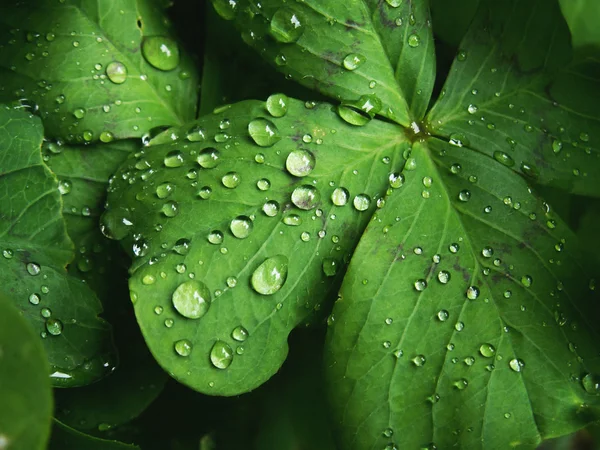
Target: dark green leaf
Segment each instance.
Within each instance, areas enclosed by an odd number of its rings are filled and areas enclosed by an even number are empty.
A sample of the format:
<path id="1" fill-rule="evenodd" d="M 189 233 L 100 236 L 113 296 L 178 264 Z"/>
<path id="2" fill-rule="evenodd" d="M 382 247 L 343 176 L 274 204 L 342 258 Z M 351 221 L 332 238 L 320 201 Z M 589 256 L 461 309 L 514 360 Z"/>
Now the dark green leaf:
<path id="1" fill-rule="evenodd" d="M 532 449 L 544 439 L 567 434 L 598 418 L 600 411 L 598 333 L 594 317 L 598 317 L 597 299 L 590 298 L 595 285 L 588 272 L 599 268 L 583 266 L 576 238 L 542 199 L 533 194 L 521 177 L 488 157 L 432 138 L 415 145 L 405 173 L 406 184 L 387 198 L 385 209 L 375 214 L 352 259 L 330 322 L 326 355 L 329 388 L 344 449 L 381 448 L 393 443 L 399 448 L 511 448 Z"/>
<path id="2" fill-rule="evenodd" d="M 328 300 L 369 216 L 388 186 L 388 174 L 403 163 L 402 150 L 408 142 L 398 126 L 375 120 L 361 128 L 347 126 L 326 104 L 307 104 L 275 96 L 265 102 L 251 101 L 224 108 L 173 134 L 183 136 L 189 131 L 192 142 L 182 139 L 171 144 L 153 145 L 130 157 L 117 174 L 109 190 L 109 207 L 102 220 L 109 233 L 120 239 L 134 257 L 129 284 L 137 318 L 148 345 L 160 364 L 176 379 L 202 392 L 227 396 L 254 389 L 275 373 L 286 357 L 288 333 Z M 281 104 L 273 99 L 286 100 L 282 118 L 270 115 L 265 105 L 279 117 Z M 300 157 L 314 158 L 313 162 L 302 162 Z M 333 192 L 339 205 L 335 206 L 331 199 Z"/>
<path id="3" fill-rule="evenodd" d="M 402 49 L 408 46 L 408 41 L 397 42 L 403 32 L 379 34 L 385 27 L 396 27 L 395 22 L 382 24 L 382 19 L 397 15 L 387 9 L 394 9 L 389 3 L 381 2 L 371 10 L 365 0 L 351 0 L 344 2 L 325 2 L 312 0 L 290 4 L 280 0 L 269 0 L 256 5 L 249 2 L 230 2 L 226 0 L 213 0 L 214 9 L 225 19 L 233 20 L 241 30 L 244 41 L 259 51 L 264 58 L 289 78 L 331 97 L 348 101 L 358 101 L 360 97 L 367 95 L 372 96 L 371 101 L 377 105 L 374 111 L 407 127 L 414 119 L 408 109 L 407 98 L 413 99 L 402 92 L 405 88 L 412 90 L 413 84 L 406 87 L 402 84 L 410 78 L 403 75 L 397 79 L 396 67 L 399 62 L 414 59 L 404 55 Z M 392 33 L 397 44 L 390 43 L 396 55 L 388 56 L 385 40 Z M 429 50 L 431 42 L 428 30 L 419 38 L 424 42 L 420 45 Z M 429 80 L 425 76 L 423 98 L 427 98 Z M 433 61 L 422 57 L 423 52 L 419 50 L 416 60 L 422 59 L 425 65 Z M 427 67 L 426 73 L 431 72 L 431 67 Z M 403 8 L 398 15 L 406 12 Z"/>
<path id="4" fill-rule="evenodd" d="M 51 441 L 48 450 L 103 450 L 141 450 L 138 446 L 126 444 L 116 441 L 100 439 L 77 431 L 56 420 L 55 419 Z"/>
<path id="5" fill-rule="evenodd" d="M 448 140 L 452 140 L 491 156 L 541 184 L 546 184 L 576 193 L 600 196 L 597 180 L 600 175 L 600 82 L 598 76 L 599 62 L 591 59 L 570 62 L 571 54 L 568 30 L 556 1 L 536 0 L 520 1 L 512 0 L 505 2 L 484 1 L 478 15 L 457 56 L 443 91 L 443 96 L 427 117 L 429 131 Z"/>
<path id="6" fill-rule="evenodd" d="M 376 31 L 381 36 L 381 40 L 394 71 L 395 76 L 407 102 L 414 119 L 419 120 L 423 118 L 429 105 L 435 79 L 436 64 L 434 44 L 428 0 L 414 1 L 392 0 L 367 0 L 372 15 L 371 20 Z"/>
<path id="7" fill-rule="evenodd" d="M 52 411 L 52 395 L 50 381 L 48 377 L 49 369 L 44 350 L 39 339 L 14 305 L 0 294 L 0 395 L 2 407 L 0 411 L 0 448 L 15 450 L 40 450 L 44 448 L 49 436 Z"/>
<path id="8" fill-rule="evenodd" d="M 600 46 L 600 29 L 598 26 L 600 19 L 600 3 L 595 0 L 559 0 L 561 9 L 569 26 L 571 33 L 574 47 L 582 47 L 589 45 Z"/>
<path id="9" fill-rule="evenodd" d="M 115 292 L 120 284 L 106 282 L 107 279 L 117 280 L 125 274 L 126 261 L 119 257 L 120 251 L 117 244 L 106 238 L 100 233 L 99 218 L 104 208 L 108 180 L 131 151 L 139 147 L 139 140 L 125 140 L 107 144 L 99 144 L 93 147 L 85 146 L 61 146 L 50 142 L 45 145 L 44 160 L 58 178 L 63 204 L 63 210 L 68 232 L 76 247 L 75 258 L 68 268 L 70 274 L 85 281 L 96 293 L 103 302 L 105 308 L 114 303 Z"/>
<path id="10" fill-rule="evenodd" d="M 195 117 L 197 79 L 194 66 L 185 53 L 171 37 L 169 27 L 157 2 L 128 0 L 115 5 L 111 0 L 71 0 L 63 2 L 29 0 L 16 6 L 7 4 L 0 8 L 0 44 L 0 71 L 3 81 L 0 96 L 3 100 L 25 99 L 36 104 L 43 119 L 47 135 L 73 142 L 103 141 L 140 136 L 155 127 L 181 124 Z"/>
<path id="11" fill-rule="evenodd" d="M 82 385 L 95 380 L 111 371 L 112 347 L 110 326 L 97 316 L 102 310 L 99 300 L 86 284 L 67 275 L 65 267 L 73 256 L 73 245 L 66 233 L 64 221 L 61 212 L 62 205 L 57 180 L 43 163 L 41 154 L 42 130 L 40 120 L 26 113 L 2 107 L 0 111 L 0 215 L 0 241 L 3 257 L 0 261 L 0 283 L 7 294 L 12 298 L 37 333 L 41 334 L 51 367 L 53 382 L 58 385 Z"/>
<path id="12" fill-rule="evenodd" d="M 433 30 L 436 36 L 447 44 L 453 47 L 458 47 L 463 38 L 468 30 L 472 20 L 476 13 L 481 0 L 430 0 L 433 23 Z"/>

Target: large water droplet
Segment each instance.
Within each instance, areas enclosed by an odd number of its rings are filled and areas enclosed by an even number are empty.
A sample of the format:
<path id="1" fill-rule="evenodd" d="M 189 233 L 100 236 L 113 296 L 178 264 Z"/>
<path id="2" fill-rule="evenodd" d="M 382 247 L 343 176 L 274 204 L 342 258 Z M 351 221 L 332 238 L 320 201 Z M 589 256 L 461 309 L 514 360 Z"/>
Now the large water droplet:
<path id="1" fill-rule="evenodd" d="M 164 165 L 169 168 L 176 168 L 182 166 L 184 162 L 184 156 L 182 152 L 178 150 L 175 150 L 168 153 L 167 154 L 164 159 Z"/>
<path id="2" fill-rule="evenodd" d="M 279 291 L 284 284 L 286 280 L 288 272 L 288 258 L 283 255 L 276 255 L 276 256 L 268 258 L 256 268 L 251 277 L 251 285 L 256 292 L 263 295 L 271 295 Z"/>
<path id="3" fill-rule="evenodd" d="M 202 282 L 195 280 L 190 280 L 180 284 L 176 289 L 172 295 L 172 303 L 176 310 L 183 316 L 190 319 L 197 319 L 203 316 L 209 310 L 211 299 L 211 293 L 207 286 Z"/>
<path id="4" fill-rule="evenodd" d="M 175 186 L 173 183 L 167 182 L 165 182 L 156 187 L 156 194 L 159 198 L 163 199 L 168 197 L 174 192 Z"/>
<path id="5" fill-rule="evenodd" d="M 337 206 L 343 206 L 347 204 L 349 198 L 349 194 L 348 190 L 342 187 L 339 187 L 333 190 L 331 197 L 332 203 Z"/>
<path id="6" fill-rule="evenodd" d="M 63 330 L 63 324 L 60 320 L 52 318 L 49 318 L 46 322 L 45 327 L 46 325 L 46 330 L 52 335 L 56 336 L 61 335 L 61 334 Z"/>
<path id="7" fill-rule="evenodd" d="M 169 71 L 174 69 L 178 66 L 180 58 L 178 44 L 172 39 L 165 36 L 149 36 L 144 38 L 142 45 L 142 53 L 145 59 L 149 64 L 158 69 L 164 71 Z"/>
<path id="8" fill-rule="evenodd" d="M 306 150 L 295 150 L 290 152 L 287 158 L 286 163 L 286 167 L 289 173 L 295 176 L 299 177 L 303 177 L 309 175 L 315 167 L 315 163 L 316 163 L 314 155 L 310 152 Z"/>
<path id="9" fill-rule="evenodd" d="M 127 78 L 127 70 L 126 66 L 122 63 L 117 61 L 113 61 L 107 65 L 106 70 L 106 74 L 110 81 L 116 84 L 121 84 L 125 82 Z"/>
<path id="10" fill-rule="evenodd" d="M 438 273 L 437 277 L 439 282 L 443 284 L 447 284 L 450 280 L 451 276 L 449 272 L 444 270 L 442 270 Z"/>
<path id="11" fill-rule="evenodd" d="M 414 282 L 414 287 L 417 291 L 421 292 L 425 290 L 427 287 L 427 281 L 423 279 L 419 279 Z"/>
<path id="12" fill-rule="evenodd" d="M 586 374 L 582 379 L 582 384 L 586 392 L 593 395 L 600 395 L 600 378 L 598 375 L 590 374 Z"/>
<path id="13" fill-rule="evenodd" d="M 405 176 L 401 173 L 390 173 L 389 178 L 389 182 L 391 187 L 395 189 L 399 188 L 404 184 L 405 180 Z"/>
<path id="14" fill-rule="evenodd" d="M 262 147 L 268 147 L 273 145 L 281 139 L 281 136 L 275 124 L 268 120 L 263 118 L 258 118 L 249 122 L 248 127 L 248 131 L 250 136 L 256 144 Z"/>
<path id="15" fill-rule="evenodd" d="M 209 147 L 204 149 L 198 154 L 197 159 L 197 163 L 202 167 L 206 169 L 211 169 L 217 167 L 220 162 L 220 153 L 217 149 Z"/>
<path id="16" fill-rule="evenodd" d="M 369 195 L 363 193 L 356 196 L 355 197 L 353 201 L 354 208 L 359 211 L 365 211 L 369 208 L 371 201 L 371 199 Z"/>
<path id="17" fill-rule="evenodd" d="M 476 286 L 471 286 L 467 289 L 466 294 L 467 298 L 471 300 L 474 300 L 478 298 L 480 293 L 480 291 L 478 287 Z"/>
<path id="18" fill-rule="evenodd" d="M 214 344 L 210 352 L 210 359 L 213 366 L 219 369 L 227 369 L 233 361 L 233 352 L 230 346 L 226 343 L 218 339 Z"/>
<path id="19" fill-rule="evenodd" d="M 315 208 L 319 202 L 321 197 L 320 192 L 314 186 L 310 185 L 303 185 L 296 187 L 292 193 L 291 198 L 292 203 L 299 208 L 305 210 L 310 210 Z"/>
<path id="20" fill-rule="evenodd" d="M 250 234 L 252 232 L 253 226 L 252 220 L 247 216 L 241 215 L 232 220 L 230 224 L 230 229 L 232 233 L 236 238 L 243 239 L 247 238 Z"/>
<path id="21" fill-rule="evenodd" d="M 288 107 L 289 98 L 284 94 L 273 94 L 267 98 L 266 105 L 267 111 L 274 117 L 283 117 L 287 113 Z"/>
<path id="22" fill-rule="evenodd" d="M 366 124 L 381 110 L 382 104 L 379 98 L 372 94 L 361 96 L 358 100 L 349 102 L 342 103 L 338 108 L 338 113 L 341 118 L 348 123 L 357 126 L 362 126 Z"/>
<path id="23" fill-rule="evenodd" d="M 265 214 L 269 217 L 273 217 L 276 216 L 279 210 L 279 204 L 277 201 L 271 200 L 266 202 L 265 202 L 262 209 Z"/>
<path id="24" fill-rule="evenodd" d="M 300 14 L 287 7 L 282 7 L 276 11 L 271 20 L 269 30 L 270 34 L 278 41 L 284 43 L 292 43 L 297 41 L 305 30 L 303 24 L 304 20 L 300 15 Z"/>
<path id="25" fill-rule="evenodd" d="M 37 263 L 31 262 L 26 264 L 26 269 L 29 274 L 33 276 L 38 276 L 41 271 L 41 267 Z"/>

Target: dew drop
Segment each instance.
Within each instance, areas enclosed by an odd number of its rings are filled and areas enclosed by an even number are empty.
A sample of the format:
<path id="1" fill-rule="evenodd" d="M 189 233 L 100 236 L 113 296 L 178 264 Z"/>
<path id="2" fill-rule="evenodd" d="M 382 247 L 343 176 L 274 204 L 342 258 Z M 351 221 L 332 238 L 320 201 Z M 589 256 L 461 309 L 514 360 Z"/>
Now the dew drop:
<path id="1" fill-rule="evenodd" d="M 506 153 L 499 151 L 495 151 L 493 154 L 494 159 L 502 164 L 507 167 L 511 167 L 515 165 L 515 162 L 511 156 Z"/>
<path id="2" fill-rule="evenodd" d="M 183 153 L 179 150 L 175 150 L 170 152 L 165 156 L 164 161 L 164 165 L 169 168 L 175 168 L 179 167 L 183 165 L 184 161 Z"/>
<path id="3" fill-rule="evenodd" d="M 349 198 L 349 194 L 348 190 L 342 187 L 339 187 L 333 190 L 331 197 L 332 203 L 337 206 L 343 206 L 347 204 Z"/>
<path id="4" fill-rule="evenodd" d="M 328 277 L 332 277 L 336 275 L 337 273 L 338 268 L 338 264 L 336 260 L 332 258 L 326 258 L 323 260 L 322 267 L 323 273 Z"/>
<path id="5" fill-rule="evenodd" d="M 496 352 L 496 350 L 494 346 L 488 343 L 485 343 L 480 346 L 479 351 L 479 352 L 483 357 L 490 358 L 494 356 Z"/>
<path id="6" fill-rule="evenodd" d="M 348 70 L 351 71 L 355 70 L 363 64 L 367 60 L 363 55 L 355 53 L 349 53 L 343 60 L 343 67 Z"/>
<path id="7" fill-rule="evenodd" d="M 420 354 L 420 355 L 415 356 L 412 360 L 413 364 L 418 367 L 422 367 L 426 362 L 426 358 L 425 356 Z"/>
<path id="8" fill-rule="evenodd" d="M 227 172 L 221 179 L 223 185 L 227 188 L 232 189 L 236 188 L 241 182 L 241 176 L 236 172 Z"/>
<path id="9" fill-rule="evenodd" d="M 427 281 L 423 279 L 419 279 L 414 282 L 414 287 L 417 291 L 421 292 L 425 290 L 427 287 Z"/>
<path id="10" fill-rule="evenodd" d="M 440 310 L 439 312 L 438 310 L 437 316 L 438 320 L 442 321 L 442 322 L 446 321 L 449 317 L 449 312 L 446 310 Z"/>
<path id="11" fill-rule="evenodd" d="M 175 351 L 179 356 L 186 357 L 190 355 L 193 348 L 192 342 L 187 339 L 183 339 L 175 342 L 174 347 Z"/>
<path id="12" fill-rule="evenodd" d="M 517 372 L 521 372 L 523 369 L 525 364 L 523 360 L 515 358 L 514 358 L 509 362 L 509 366 L 513 371 Z"/>
<path id="13" fill-rule="evenodd" d="M 218 339 L 214 344 L 210 352 L 210 359 L 213 366 L 219 369 L 227 369 L 233 361 L 233 352 L 230 346 L 226 343 Z"/>
<path id="14" fill-rule="evenodd" d="M 169 71 L 175 69 L 179 64 L 180 57 L 177 43 L 171 38 L 164 36 L 148 36 L 143 39 L 142 46 L 142 54 L 145 60 L 151 65 L 157 69 L 164 71 Z"/>
<path id="15" fill-rule="evenodd" d="M 125 82 L 127 78 L 127 70 L 126 66 L 122 63 L 117 61 L 114 61 L 109 63 L 106 67 L 106 75 L 110 81 L 116 84 L 121 84 Z"/>
<path id="16" fill-rule="evenodd" d="M 60 320 L 52 318 L 48 318 L 45 325 L 46 329 L 48 333 L 54 336 L 58 336 L 62 334 L 63 328 L 63 324 Z"/>
<path id="17" fill-rule="evenodd" d="M 304 32 L 303 19 L 300 14 L 287 7 L 282 7 L 275 12 L 270 22 L 269 31 L 272 36 L 279 42 L 284 43 L 292 43 L 297 41 Z"/>
<path id="18" fill-rule="evenodd" d="M 279 204 L 277 201 L 271 200 L 266 202 L 265 202 L 262 209 L 265 214 L 269 217 L 273 217 L 277 215 L 279 211 Z"/>
<path id="19" fill-rule="evenodd" d="M 283 117 L 287 113 L 288 107 L 289 98 L 284 94 L 273 94 L 267 98 L 266 103 L 266 107 L 268 112 L 274 117 Z"/>
<path id="20" fill-rule="evenodd" d="M 295 188 L 291 196 L 291 200 L 294 205 L 303 210 L 310 210 L 315 208 L 320 201 L 321 196 L 319 191 L 314 186 L 310 185 L 302 185 Z"/>
<path id="21" fill-rule="evenodd" d="M 277 255 L 267 259 L 256 268 L 251 277 L 251 285 L 256 292 L 262 295 L 271 295 L 279 291 L 286 281 L 288 272 L 288 258 L 283 255 Z"/>
<path id="22" fill-rule="evenodd" d="M 316 163 L 314 155 L 310 152 L 306 150 L 295 150 L 290 152 L 287 158 L 286 163 L 286 168 L 289 173 L 297 177 L 304 177 L 310 174 L 315 167 L 315 163 Z"/>
<path id="23" fill-rule="evenodd" d="M 270 147 L 277 143 L 282 138 L 275 124 L 268 120 L 263 118 L 258 118 L 249 122 L 248 127 L 248 131 L 250 136 L 256 144 L 262 147 Z"/>
<path id="24" fill-rule="evenodd" d="M 471 197 L 471 193 L 470 191 L 465 189 L 466 190 L 461 190 L 458 195 L 459 200 L 462 202 L 467 202 L 469 201 Z"/>
<path id="25" fill-rule="evenodd" d="M 198 154 L 197 158 L 197 162 L 201 167 L 206 169 L 210 169 L 214 168 L 218 166 L 220 162 L 220 153 L 217 149 L 210 147 L 204 149 Z"/>
<path id="26" fill-rule="evenodd" d="M 171 218 L 177 216 L 179 212 L 179 207 L 177 202 L 173 201 L 168 201 L 162 206 L 161 210 L 165 217 Z"/>
<path id="27" fill-rule="evenodd" d="M 233 329 L 231 335 L 233 339 L 239 342 L 244 342 L 249 336 L 248 330 L 242 326 L 240 325 Z"/>
<path id="28" fill-rule="evenodd" d="M 175 309 L 183 316 L 190 319 L 198 319 L 205 315 L 210 306 L 211 300 L 211 293 L 207 286 L 202 282 L 195 280 L 190 280 L 180 284 L 176 289 L 172 295 L 172 302 Z"/>
<path id="29" fill-rule="evenodd" d="M 237 217 L 231 221 L 230 226 L 230 230 L 235 237 L 239 239 L 244 239 L 248 237 L 252 231 L 253 227 L 252 220 L 247 216 L 241 216 Z"/>
<path id="30" fill-rule="evenodd" d="M 394 172 L 389 175 L 389 182 L 391 187 L 395 189 L 399 188 L 403 185 L 405 181 L 405 177 L 402 173 L 398 173 Z"/>
<path id="31" fill-rule="evenodd" d="M 592 374 L 586 374 L 582 379 L 582 384 L 585 390 L 589 394 L 596 395 L 600 395 L 600 377 L 596 375 Z"/>
<path id="32" fill-rule="evenodd" d="M 359 211 L 365 211 L 369 208 L 371 201 L 371 199 L 369 195 L 363 193 L 356 196 L 355 197 L 353 201 L 354 208 Z"/>
<path id="33" fill-rule="evenodd" d="M 471 286 L 467 289 L 466 293 L 466 297 L 471 300 L 474 300 L 478 298 L 480 294 L 480 291 L 478 287 L 476 286 Z"/>
<path id="34" fill-rule="evenodd" d="M 26 264 L 26 269 L 29 274 L 33 276 L 38 276 L 41 271 L 41 270 L 40 266 L 36 263 L 31 262 Z"/>
<path id="35" fill-rule="evenodd" d="M 442 270 L 438 273 L 437 277 L 439 282 L 443 284 L 447 284 L 450 280 L 451 276 L 449 272 L 444 270 Z"/>

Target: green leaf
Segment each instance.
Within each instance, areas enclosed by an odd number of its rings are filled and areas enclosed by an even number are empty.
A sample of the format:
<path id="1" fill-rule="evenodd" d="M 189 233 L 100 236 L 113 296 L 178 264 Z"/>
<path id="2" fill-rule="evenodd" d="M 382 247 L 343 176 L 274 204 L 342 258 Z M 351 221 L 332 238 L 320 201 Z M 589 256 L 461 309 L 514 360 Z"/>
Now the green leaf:
<path id="1" fill-rule="evenodd" d="M 34 103 L 39 110 L 48 136 L 74 142 L 107 141 L 131 137 L 139 137 L 155 127 L 181 124 L 195 118 L 197 78 L 193 62 L 170 36 L 170 29 L 157 2 L 128 0 L 116 6 L 109 0 L 90 0 L 57 2 L 50 0 L 36 1 L 30 0 L 15 7 L 8 4 L 0 8 L 2 28 L 0 35 L 0 71 L 3 81 L 0 96 L 3 100 L 24 99 Z"/>
<path id="2" fill-rule="evenodd" d="M 71 428 L 55 419 L 51 440 L 48 449 L 51 450 L 79 450 L 83 449 L 88 450 L 139 450 L 140 447 L 111 440 L 104 440 L 82 433 Z"/>
<path id="3" fill-rule="evenodd" d="M 44 448 L 49 436 L 53 402 L 50 382 L 48 377 L 49 369 L 41 342 L 29 325 L 12 303 L 0 295 L 0 398 L 2 398 L 2 409 L 0 413 L 0 447 L 15 450 L 40 450 Z"/>
<path id="4" fill-rule="evenodd" d="M 402 50 L 408 45 L 408 41 L 390 43 L 399 57 L 395 60 L 388 54 L 385 39 L 392 34 L 403 34 L 390 32 L 380 33 L 383 28 L 397 26 L 394 22 L 382 24 L 377 17 L 395 16 L 389 3 L 380 2 L 379 7 L 372 2 L 372 10 L 365 0 L 352 0 L 344 2 L 310 0 L 291 5 L 281 0 L 269 0 L 257 6 L 243 2 L 230 2 L 226 0 L 213 0 L 214 9 L 225 19 L 234 20 L 245 42 L 259 51 L 266 60 L 290 79 L 294 79 L 303 85 L 334 98 L 352 102 L 366 95 L 372 96 L 371 101 L 377 104 L 374 112 L 406 126 L 415 121 L 408 108 L 406 95 L 404 89 L 413 90 L 413 85 L 403 86 L 408 77 L 402 76 L 397 79 L 396 68 L 398 63 L 413 58 L 404 55 Z M 423 48 L 429 49 L 431 41 L 429 34 L 424 32 L 421 37 Z M 416 60 L 422 57 L 423 51 L 418 49 Z M 428 97 L 426 80 L 423 97 Z M 397 13 L 401 15 L 405 12 L 404 8 Z"/>
<path id="5" fill-rule="evenodd" d="M 121 253 L 118 245 L 101 234 L 99 224 L 99 218 L 104 208 L 108 180 L 130 153 L 139 147 L 139 140 L 123 140 L 108 144 L 99 144 L 93 147 L 87 146 L 67 146 L 46 142 L 43 148 L 44 161 L 58 178 L 63 204 L 63 211 L 69 235 L 76 247 L 75 260 L 68 265 L 69 274 L 85 281 L 96 293 L 103 302 L 106 309 L 114 303 L 116 284 L 106 283 L 107 279 L 117 280 L 125 275 L 126 261 L 118 255 Z"/>
<path id="6" fill-rule="evenodd" d="M 407 102 L 414 119 L 420 120 L 424 117 L 428 107 L 434 85 L 436 69 L 435 52 L 431 23 L 428 0 L 413 1 L 391 0 L 367 0 L 372 16 L 373 26 L 380 36 L 383 45 L 394 70 L 395 76 Z"/>
<path id="7" fill-rule="evenodd" d="M 414 144 L 404 186 L 386 199 L 386 206 L 375 214 L 355 252 L 333 312 L 326 347 L 326 369 L 335 418 L 344 449 L 380 448 L 393 443 L 399 448 L 534 448 L 543 439 L 567 434 L 598 418 L 600 403 L 597 380 L 600 364 L 596 344 L 599 338 L 594 317 L 598 317 L 598 299 L 592 299 L 590 272 L 599 268 L 583 266 L 576 238 L 555 214 L 514 172 L 484 155 L 433 138 Z"/>
<path id="8" fill-rule="evenodd" d="M 600 3 L 594 0 L 559 0 L 560 6 L 571 32 L 572 40 L 574 48 L 584 47 L 587 45 L 600 46 L 600 31 L 598 25 L 600 18 Z"/>
<path id="9" fill-rule="evenodd" d="M 0 261 L 0 283 L 4 292 L 17 302 L 17 306 L 43 340 L 55 385 L 76 385 L 87 384 L 105 375 L 112 367 L 112 343 L 110 326 L 97 316 L 102 310 L 100 303 L 90 288 L 81 281 L 67 275 L 65 267 L 73 256 L 73 245 L 66 232 L 61 210 L 62 206 L 57 180 L 43 163 L 41 154 L 42 130 L 40 120 L 24 112 L 2 107 L 0 111 L 0 200 L 0 241 L 3 257 Z"/>
<path id="10" fill-rule="evenodd" d="M 129 284 L 138 320 L 148 346 L 160 364 L 179 381 L 199 391 L 216 395 L 232 395 L 254 389 L 275 373 L 287 355 L 286 339 L 290 331 L 323 305 L 336 289 L 340 275 L 369 217 L 388 186 L 388 174 L 403 163 L 402 150 L 408 144 L 399 126 L 374 120 L 363 127 L 350 127 L 333 112 L 331 104 L 308 104 L 276 95 L 265 102 L 249 101 L 226 107 L 173 134 L 189 137 L 197 142 L 182 140 L 163 145 L 152 145 L 134 155 L 121 167 L 109 189 L 108 208 L 101 221 L 109 234 L 122 239 L 124 247 L 134 256 Z"/>
<path id="11" fill-rule="evenodd" d="M 580 194 L 599 196 L 600 192 L 596 181 L 600 174 L 600 140 L 598 60 L 588 59 L 570 62 L 571 54 L 568 31 L 556 1 L 532 0 L 525 2 L 513 0 L 507 2 L 483 2 L 477 18 L 462 44 L 444 88 L 442 97 L 427 117 L 429 131 L 434 135 L 453 140 L 493 157 L 535 181 Z"/>
<path id="12" fill-rule="evenodd" d="M 437 38 L 441 39 L 445 43 L 453 47 L 458 47 L 463 38 L 468 30 L 472 20 L 476 13 L 481 0 L 430 0 L 433 23 L 433 30 Z"/>

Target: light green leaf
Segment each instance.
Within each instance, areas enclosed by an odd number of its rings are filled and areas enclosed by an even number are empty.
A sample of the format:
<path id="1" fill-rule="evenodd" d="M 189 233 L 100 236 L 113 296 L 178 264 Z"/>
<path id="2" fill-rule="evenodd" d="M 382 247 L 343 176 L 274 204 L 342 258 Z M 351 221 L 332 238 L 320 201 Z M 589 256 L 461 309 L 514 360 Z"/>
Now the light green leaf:
<path id="1" fill-rule="evenodd" d="M 169 27 L 157 2 L 128 0 L 116 4 L 110 0 L 71 0 L 63 2 L 28 0 L 15 7 L 8 4 L 0 8 L 0 21 L 2 28 L 0 35 L 0 71 L 3 81 L 0 96 L 3 100 L 24 99 L 35 104 L 43 119 L 47 135 L 72 142 L 104 141 L 141 136 L 154 127 L 180 124 L 195 118 L 197 78 L 192 61 L 172 38 Z"/>
<path id="2" fill-rule="evenodd" d="M 16 450 L 43 450 L 49 436 L 52 411 L 52 393 L 48 375 L 49 369 L 44 350 L 39 339 L 11 302 L 0 295 L 0 397 L 2 401 L 2 407 L 0 411 L 0 448 Z"/>
<path id="3" fill-rule="evenodd" d="M 595 318 L 598 314 L 597 299 L 591 299 L 594 285 L 588 272 L 599 268 L 583 266 L 576 238 L 554 213 L 514 172 L 484 155 L 433 138 L 414 144 L 404 186 L 387 198 L 385 208 L 375 214 L 355 252 L 333 312 L 326 347 L 326 368 L 334 412 L 343 449 L 383 448 L 388 444 L 403 448 L 533 449 L 544 439 L 567 434 L 598 418 L 600 411 L 598 335 Z"/>
<path id="4" fill-rule="evenodd" d="M 596 180 L 600 175 L 600 82 L 596 76 L 599 65 L 598 60 L 588 59 L 570 62 L 570 45 L 568 31 L 556 1 L 536 0 L 520 1 L 513 0 L 506 2 L 484 1 L 470 31 L 464 39 L 444 88 L 442 97 L 427 117 L 428 129 L 434 135 L 453 140 L 493 157 L 539 183 L 553 186 L 575 193 L 596 196 L 600 195 Z"/>
<path id="5" fill-rule="evenodd" d="M 365 0 L 350 0 L 345 2 L 312 0 L 290 4 L 280 0 L 269 0 L 257 6 L 246 2 L 230 2 L 226 0 L 213 0 L 214 9 L 225 19 L 234 20 L 245 42 L 259 51 L 268 62 L 291 79 L 333 98 L 351 102 L 366 102 L 361 97 L 368 95 L 375 106 L 374 112 L 407 126 L 414 120 L 408 108 L 405 87 L 397 81 L 395 72 L 399 61 L 413 58 L 403 57 L 401 49 L 409 44 L 403 41 L 394 47 L 399 59 L 389 59 L 385 41 L 389 33 L 380 34 L 375 19 L 378 13 L 389 15 L 388 9 L 394 9 L 388 3 L 382 2 L 371 10 Z M 429 46 L 430 40 L 423 32 L 423 47 Z M 384 25 L 389 28 L 398 26 L 393 22 Z M 400 81 L 405 83 L 405 78 L 401 76 Z"/>
<path id="6" fill-rule="evenodd" d="M 386 52 L 395 72 L 395 76 L 402 91 L 414 118 L 419 120 L 424 117 L 428 107 L 435 80 L 436 68 L 435 51 L 429 9 L 429 0 L 412 1 L 394 0 L 366 0 L 371 10 L 373 26 L 380 36 Z"/>
<path id="7" fill-rule="evenodd" d="M 57 420 L 55 420 L 51 439 L 48 450 L 113 450 L 139 450 L 140 447 L 111 440 L 104 440 L 82 433 L 71 428 Z"/>
<path id="8" fill-rule="evenodd" d="M 73 245 L 66 233 L 64 221 L 61 212 L 62 205 L 57 180 L 43 163 L 41 154 L 42 130 L 40 120 L 24 112 L 2 107 L 0 111 L 0 215 L 0 244 L 3 256 L 0 260 L 0 283 L 4 292 L 17 302 L 17 306 L 43 340 L 55 385 L 78 385 L 91 383 L 112 369 L 112 347 L 110 326 L 97 316 L 102 310 L 100 303 L 90 288 L 81 281 L 67 275 L 65 267 L 73 256 Z"/>
<path id="9" fill-rule="evenodd" d="M 134 256 L 129 283 L 137 317 L 148 346 L 160 364 L 179 381 L 199 391 L 217 395 L 233 395 L 254 389 L 277 371 L 287 354 L 286 338 L 291 330 L 309 317 L 313 311 L 322 308 L 337 286 L 345 265 L 367 221 L 388 186 L 388 174 L 403 163 L 402 150 L 408 144 L 399 126 L 374 120 L 360 129 L 346 124 L 333 112 L 330 104 L 307 104 L 277 95 L 264 102 L 242 102 L 205 117 L 172 135 L 188 136 L 197 142 L 181 139 L 171 144 L 152 145 L 130 157 L 118 172 L 109 188 L 108 209 L 101 220 L 108 233 L 123 240 L 123 245 Z"/>
<path id="10" fill-rule="evenodd" d="M 561 9 L 571 32 L 573 45 L 576 49 L 587 45 L 600 46 L 600 30 L 598 26 L 600 19 L 600 4 L 595 0 L 559 0 Z"/>

